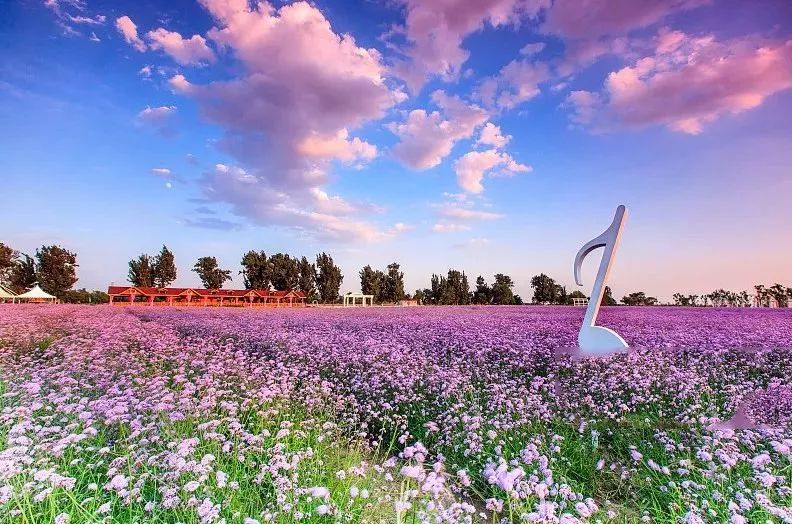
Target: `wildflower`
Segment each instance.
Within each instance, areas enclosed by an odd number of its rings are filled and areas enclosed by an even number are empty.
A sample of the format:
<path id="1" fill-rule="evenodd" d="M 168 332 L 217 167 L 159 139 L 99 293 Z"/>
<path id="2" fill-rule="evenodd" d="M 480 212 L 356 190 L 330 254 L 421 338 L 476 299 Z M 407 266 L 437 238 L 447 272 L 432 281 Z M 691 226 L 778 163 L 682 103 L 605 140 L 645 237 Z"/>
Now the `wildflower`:
<path id="1" fill-rule="evenodd" d="M 323 504 L 319 506 L 318 506 L 315 511 L 318 515 L 325 515 L 329 513 L 330 513 L 330 508 L 327 504 Z"/>
<path id="2" fill-rule="evenodd" d="M 227 474 L 222 471 L 218 470 L 215 474 L 216 483 L 219 488 L 223 488 L 226 486 L 227 482 Z"/>
<path id="3" fill-rule="evenodd" d="M 401 500 L 398 500 L 394 502 L 394 508 L 397 513 L 401 513 L 406 511 L 410 509 L 413 505 L 409 502 Z"/>
<path id="4" fill-rule="evenodd" d="M 54 519 L 54 524 L 68 524 L 69 520 L 69 514 L 68 514 L 64 512 L 63 513 L 59 513 Z"/>
<path id="5" fill-rule="evenodd" d="M 328 488 L 324 487 L 312 487 L 309 491 L 312 497 L 320 499 L 328 500 L 330 496 L 330 492 Z"/>

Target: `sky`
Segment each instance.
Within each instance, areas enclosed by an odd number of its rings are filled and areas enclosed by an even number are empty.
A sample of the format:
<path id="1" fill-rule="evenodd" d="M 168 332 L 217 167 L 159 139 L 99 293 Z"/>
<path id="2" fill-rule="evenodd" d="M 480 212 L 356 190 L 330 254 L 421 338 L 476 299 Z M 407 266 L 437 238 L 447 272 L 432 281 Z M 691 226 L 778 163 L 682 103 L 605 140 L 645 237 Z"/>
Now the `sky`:
<path id="1" fill-rule="evenodd" d="M 630 212 L 610 277 L 615 297 L 639 290 L 668 301 L 672 294 L 751 289 L 755 283 L 792 285 L 792 4 L 786 0 L 474 0 L 320 0 L 315 2 L 187 1 L 14 0 L 2 2 L 0 22 L 0 241 L 29 254 L 42 244 L 61 244 L 79 255 L 78 287 L 101 288 L 126 281 L 128 261 L 143 252 L 154 255 L 164 243 L 176 254 L 179 286 L 200 284 L 191 267 L 199 256 L 212 255 L 235 275 L 229 286 L 242 287 L 239 260 L 250 249 L 312 257 L 323 251 L 330 253 L 345 273 L 342 291 L 359 291 L 359 268 L 400 262 L 408 291 L 428 286 L 430 275 L 456 268 L 491 281 L 496 272 L 512 275 L 517 293 L 530 298 L 530 276 L 544 272 L 574 291 L 572 263 L 579 247 L 608 227 L 618 204 L 626 204 Z M 584 292 L 588 293 L 601 256 L 596 251 L 584 262 Z"/>

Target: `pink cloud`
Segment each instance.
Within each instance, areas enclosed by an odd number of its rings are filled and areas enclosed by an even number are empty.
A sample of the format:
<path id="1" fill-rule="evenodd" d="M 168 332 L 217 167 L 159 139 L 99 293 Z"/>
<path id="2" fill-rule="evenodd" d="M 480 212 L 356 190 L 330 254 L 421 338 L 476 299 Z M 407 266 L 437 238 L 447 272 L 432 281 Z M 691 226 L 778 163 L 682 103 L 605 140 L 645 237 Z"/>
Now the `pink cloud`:
<path id="1" fill-rule="evenodd" d="M 182 65 L 189 65 L 202 64 L 208 62 L 214 62 L 215 56 L 211 49 L 207 45 L 205 39 L 199 35 L 194 35 L 189 39 L 185 39 L 177 32 L 170 32 L 163 28 L 159 28 L 153 31 L 149 31 L 146 36 L 149 41 L 151 49 L 158 50 L 162 50 L 173 58 L 177 62 Z"/>
<path id="2" fill-rule="evenodd" d="M 297 151 L 306 157 L 321 158 L 333 158 L 348 163 L 369 161 L 375 158 L 377 154 L 377 147 L 356 137 L 349 139 L 347 129 L 341 129 L 334 135 L 327 137 L 314 135 L 304 138 L 297 146 Z"/>
<path id="3" fill-rule="evenodd" d="M 435 75 L 448 79 L 457 78 L 462 66 L 469 56 L 469 52 L 462 48 L 462 42 L 470 34 L 482 29 L 487 25 L 495 28 L 510 25 L 517 25 L 523 19 L 536 17 L 540 10 L 550 4 L 550 0 L 403 0 L 406 10 L 405 26 L 396 32 L 403 33 L 408 45 L 403 50 L 408 59 L 396 64 L 393 71 L 405 81 L 412 91 L 418 91 L 428 78 Z"/>
<path id="4" fill-rule="evenodd" d="M 385 67 L 378 50 L 359 47 L 352 36 L 336 34 L 322 12 L 306 2 L 296 2 L 275 8 L 265 2 L 254 6 L 239 0 L 201 0 L 217 24 L 206 33 L 216 46 L 226 50 L 239 61 L 238 75 L 228 80 L 197 84 L 178 74 L 169 79 L 173 90 L 196 101 L 203 116 L 225 129 L 225 136 L 217 143 L 221 149 L 237 158 L 245 168 L 216 169 L 203 177 L 203 184 L 207 199 L 230 204 L 234 213 L 258 223 L 289 227 L 325 238 L 344 240 L 375 240 L 388 237 L 391 233 L 353 216 L 361 207 L 347 204 L 340 196 L 329 196 L 322 188 L 327 182 L 330 163 L 334 160 L 350 163 L 366 162 L 377 155 L 377 147 L 359 138 L 350 136 L 351 132 L 367 122 L 381 118 L 390 108 L 404 98 L 403 93 L 388 86 Z"/>
<path id="5" fill-rule="evenodd" d="M 626 34 L 635 29 L 647 27 L 660 21 L 673 12 L 688 10 L 707 4 L 709 0 L 555 0 L 551 9 L 548 10 L 542 28 L 546 32 L 570 39 L 595 39 L 608 35 L 613 36 Z"/>
<path id="6" fill-rule="evenodd" d="M 510 109 L 539 95 L 540 91 L 539 85 L 549 79 L 549 71 L 546 63 L 532 62 L 526 59 L 512 61 L 501 69 L 498 74 L 483 81 L 476 91 L 476 96 L 488 107 L 496 107 L 502 109 Z"/>
<path id="7" fill-rule="evenodd" d="M 204 174 L 202 182 L 205 195 L 209 200 L 229 203 L 234 214 L 248 219 L 257 224 L 289 228 L 313 237 L 343 242 L 356 241 L 379 241 L 389 238 L 406 230 L 403 224 L 384 230 L 349 214 L 357 208 L 339 197 L 330 195 L 315 188 L 308 191 L 291 194 L 272 187 L 261 178 L 249 173 L 242 168 L 220 164 Z"/>
<path id="8" fill-rule="evenodd" d="M 575 92 L 566 100 L 573 109 L 576 121 L 590 123 L 596 127 L 663 125 L 674 131 L 692 134 L 700 133 L 705 125 L 727 114 L 735 114 L 757 107 L 768 97 L 775 93 L 792 88 L 792 40 L 761 43 L 749 38 L 720 42 L 711 37 L 696 38 L 675 34 L 670 37 L 666 31 L 658 39 L 655 53 L 637 60 L 633 64 L 608 74 L 602 93 Z"/>
<path id="9" fill-rule="evenodd" d="M 508 153 L 500 152 L 495 149 L 481 151 L 470 151 L 455 161 L 454 166 L 459 186 L 464 190 L 471 193 L 479 193 L 483 191 L 482 181 L 485 175 L 492 172 L 495 168 L 499 168 L 499 174 L 503 176 L 510 176 L 518 173 L 531 171 L 531 167 L 516 162 Z"/>
<path id="10" fill-rule="evenodd" d="M 137 27 L 127 15 L 117 18 L 115 24 L 117 29 L 122 35 L 127 43 L 131 45 L 135 49 L 140 52 L 144 52 L 147 48 L 145 43 L 139 38 L 137 31 Z"/>
<path id="11" fill-rule="evenodd" d="M 512 137 L 509 135 L 503 135 L 500 127 L 488 121 L 481 130 L 480 136 L 477 143 L 492 146 L 496 148 L 502 148 L 509 142 Z"/>
<path id="12" fill-rule="evenodd" d="M 394 156 L 403 163 L 415 169 L 427 169 L 439 165 L 445 157 L 449 155 L 455 143 L 462 139 L 471 137 L 477 128 L 487 120 L 488 114 L 476 104 L 469 104 L 454 96 L 450 96 L 442 91 L 435 91 L 432 95 L 432 100 L 442 110 L 430 112 L 420 109 L 411 111 L 403 123 L 391 123 L 388 128 L 401 139 L 393 150 Z"/>

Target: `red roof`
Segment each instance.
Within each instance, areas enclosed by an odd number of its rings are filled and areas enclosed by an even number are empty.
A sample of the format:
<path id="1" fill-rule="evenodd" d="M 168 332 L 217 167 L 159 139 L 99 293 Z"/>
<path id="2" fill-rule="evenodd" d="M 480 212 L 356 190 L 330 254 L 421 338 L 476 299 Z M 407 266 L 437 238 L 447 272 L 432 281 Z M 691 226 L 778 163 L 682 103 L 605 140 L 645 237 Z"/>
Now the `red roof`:
<path id="1" fill-rule="evenodd" d="M 190 294 L 212 298 L 243 298 L 251 296 L 257 296 L 261 298 L 273 297 L 282 298 L 290 296 L 298 298 L 305 298 L 305 294 L 300 291 L 272 291 L 261 289 L 245 289 L 241 290 L 233 289 L 177 288 L 167 288 L 124 286 L 108 286 L 108 295 L 129 295 L 133 294 L 145 296 L 180 296 Z"/>

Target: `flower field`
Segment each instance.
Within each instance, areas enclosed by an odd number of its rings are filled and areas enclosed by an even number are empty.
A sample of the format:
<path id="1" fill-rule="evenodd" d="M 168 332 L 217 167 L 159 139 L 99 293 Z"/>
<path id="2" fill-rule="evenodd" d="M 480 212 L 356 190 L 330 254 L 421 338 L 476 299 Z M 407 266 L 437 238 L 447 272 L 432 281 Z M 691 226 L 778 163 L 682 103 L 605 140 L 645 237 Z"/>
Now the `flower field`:
<path id="1" fill-rule="evenodd" d="M 687 308 L 603 308 L 599 323 L 617 330 L 634 350 L 600 359 L 577 359 L 562 350 L 573 346 L 584 310 L 570 307 L 468 307 L 263 310 L 138 308 L 69 306 L 0 306 L 0 522 L 40 523 L 125 522 L 199 523 L 328 522 L 515 522 L 792 523 L 792 310 Z"/>

